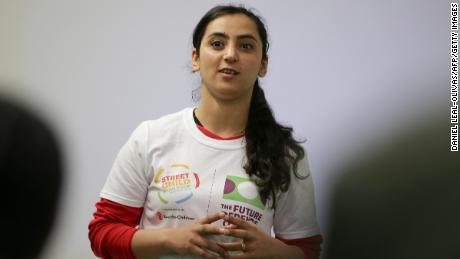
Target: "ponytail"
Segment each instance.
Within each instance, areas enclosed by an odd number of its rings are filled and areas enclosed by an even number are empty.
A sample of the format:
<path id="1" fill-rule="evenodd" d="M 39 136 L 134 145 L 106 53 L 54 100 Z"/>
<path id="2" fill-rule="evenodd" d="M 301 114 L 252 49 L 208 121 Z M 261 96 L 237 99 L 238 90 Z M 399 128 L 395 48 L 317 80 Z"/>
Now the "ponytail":
<path id="1" fill-rule="evenodd" d="M 246 137 L 246 147 L 247 163 L 244 167 L 245 171 L 255 182 L 259 189 L 259 193 L 264 200 L 270 197 L 273 198 L 272 208 L 275 208 L 276 202 L 276 193 L 287 191 L 291 180 L 291 170 L 297 178 L 304 178 L 297 173 L 297 164 L 304 156 L 304 151 L 299 142 L 293 139 L 292 134 L 292 128 L 283 126 L 276 122 L 271 109 L 265 98 L 264 91 L 260 88 L 258 80 L 256 80 L 254 86 L 245 133 Z M 267 59 L 267 54 L 269 47 L 267 31 L 261 17 L 257 15 L 252 11 L 247 9 L 243 6 L 223 5 L 219 5 L 209 10 L 201 19 L 195 28 L 193 35 L 193 45 L 199 56 L 201 43 L 208 24 L 215 19 L 221 16 L 229 14 L 243 14 L 250 18 L 256 25 L 262 44 L 262 48 L 263 59 Z"/>
<path id="2" fill-rule="evenodd" d="M 297 164 L 304 156 L 304 150 L 298 141 L 293 138 L 292 133 L 293 129 L 279 124 L 275 119 L 272 111 L 265 97 L 264 91 L 259 85 L 258 78 L 254 85 L 246 129 L 246 147 L 247 163 L 244 167 L 246 172 L 255 182 L 259 189 L 259 192 L 264 201 L 268 196 L 273 198 L 272 208 L 276 208 L 276 193 L 287 191 L 291 180 L 291 170 L 297 178 L 304 178 L 297 173 Z"/>

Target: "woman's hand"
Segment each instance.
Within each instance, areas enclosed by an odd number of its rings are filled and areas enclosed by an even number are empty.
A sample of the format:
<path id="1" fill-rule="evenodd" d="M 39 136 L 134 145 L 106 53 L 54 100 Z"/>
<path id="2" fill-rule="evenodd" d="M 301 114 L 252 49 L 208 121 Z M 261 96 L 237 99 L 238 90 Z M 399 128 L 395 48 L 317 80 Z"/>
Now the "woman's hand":
<path id="1" fill-rule="evenodd" d="M 247 258 L 304 258 L 302 251 L 298 248 L 289 246 L 278 240 L 272 237 L 257 227 L 257 225 L 251 222 L 246 221 L 236 217 L 230 216 L 225 216 L 224 220 L 231 224 L 226 229 L 226 235 L 241 238 L 242 241 L 230 243 L 217 243 L 228 251 L 241 251 L 242 253 L 230 256 L 230 258 L 240 259 Z"/>
<path id="2" fill-rule="evenodd" d="M 133 237 L 131 245 L 134 254 L 136 258 L 155 258 L 164 254 L 173 253 L 184 255 L 197 255 L 206 258 L 217 258 L 221 257 L 225 258 L 229 257 L 227 251 L 216 243 L 207 239 L 206 236 L 216 234 L 226 234 L 226 228 L 210 225 L 216 221 L 224 218 L 225 214 L 221 212 L 219 213 L 211 214 L 204 218 L 198 220 L 193 223 L 178 228 L 151 230 L 138 230 Z"/>
<path id="3" fill-rule="evenodd" d="M 165 246 L 173 252 L 182 255 L 188 255 L 192 254 L 207 258 L 219 258 L 217 255 L 224 258 L 228 258 L 228 252 L 214 242 L 207 239 L 206 236 L 216 234 L 226 234 L 226 229 L 210 224 L 218 220 L 223 219 L 224 213 L 220 213 L 210 214 L 210 215 L 191 224 L 175 229 L 168 229 L 168 239 Z M 210 251 L 217 253 L 215 254 L 211 253 Z"/>

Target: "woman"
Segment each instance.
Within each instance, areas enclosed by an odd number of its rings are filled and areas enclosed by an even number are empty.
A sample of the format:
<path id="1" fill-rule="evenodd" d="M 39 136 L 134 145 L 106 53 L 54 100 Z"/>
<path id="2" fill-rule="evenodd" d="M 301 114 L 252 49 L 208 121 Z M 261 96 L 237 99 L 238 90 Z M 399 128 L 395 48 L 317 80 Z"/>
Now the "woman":
<path id="1" fill-rule="evenodd" d="M 207 12 L 197 25 L 193 35 L 192 70 L 201 74 L 201 102 L 197 108 L 189 108 L 153 121 L 146 121 L 136 129 L 118 155 L 101 194 L 101 201 L 96 204 L 97 210 L 89 227 L 89 235 L 94 253 L 105 258 L 121 258 L 188 257 L 199 256 L 207 258 L 265 258 L 269 257 L 304 258 L 318 258 L 321 239 L 315 217 L 313 187 L 303 149 L 292 137 L 292 129 L 280 125 L 275 121 L 257 80 L 266 74 L 268 62 L 267 52 L 268 46 L 266 29 L 260 18 L 244 7 L 218 6 Z M 270 235 L 272 225 L 276 238 Z"/>

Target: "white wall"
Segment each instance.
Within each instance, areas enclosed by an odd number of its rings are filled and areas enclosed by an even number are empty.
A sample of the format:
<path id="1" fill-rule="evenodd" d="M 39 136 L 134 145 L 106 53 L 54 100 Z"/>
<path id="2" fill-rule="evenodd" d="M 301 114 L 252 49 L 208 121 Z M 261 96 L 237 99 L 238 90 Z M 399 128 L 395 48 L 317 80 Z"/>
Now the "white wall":
<path id="1" fill-rule="evenodd" d="M 199 85 L 198 79 L 190 73 L 191 39 L 192 30 L 199 19 L 217 1 L 77 0 L 0 0 L 0 80 L 10 83 L 10 87 L 2 90 L 28 103 L 47 116 L 59 131 L 67 159 L 66 182 L 58 221 L 43 258 L 93 258 L 87 236 L 87 227 L 100 191 L 116 154 L 131 132 L 142 120 L 155 118 L 193 104 L 190 92 Z M 342 167 L 367 149 L 385 140 L 390 133 L 412 123 L 414 116 L 423 116 L 426 107 L 447 107 L 449 100 L 449 1 L 408 0 L 404 1 L 296 1 L 292 0 L 278 1 L 252 0 L 244 3 L 258 9 L 267 22 L 271 40 L 269 73 L 262 83 L 279 120 L 295 127 L 297 136 L 305 138 L 316 187 L 319 221 L 323 229 L 327 229 L 328 198 L 333 182 Z"/>

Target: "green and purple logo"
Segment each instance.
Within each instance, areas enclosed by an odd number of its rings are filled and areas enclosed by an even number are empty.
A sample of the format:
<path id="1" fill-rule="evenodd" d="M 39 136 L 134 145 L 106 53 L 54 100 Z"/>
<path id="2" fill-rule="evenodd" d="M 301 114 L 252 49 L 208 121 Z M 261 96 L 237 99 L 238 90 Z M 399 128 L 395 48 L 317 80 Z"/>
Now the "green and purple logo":
<path id="1" fill-rule="evenodd" d="M 258 192 L 257 186 L 253 183 L 250 179 L 236 176 L 232 176 L 228 175 L 226 178 L 223 197 L 224 199 L 237 201 L 252 205 L 258 208 L 264 210 L 267 200 L 262 198 Z"/>

